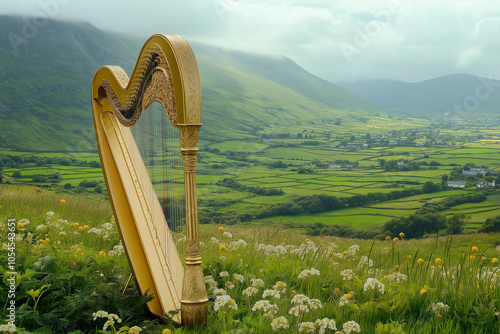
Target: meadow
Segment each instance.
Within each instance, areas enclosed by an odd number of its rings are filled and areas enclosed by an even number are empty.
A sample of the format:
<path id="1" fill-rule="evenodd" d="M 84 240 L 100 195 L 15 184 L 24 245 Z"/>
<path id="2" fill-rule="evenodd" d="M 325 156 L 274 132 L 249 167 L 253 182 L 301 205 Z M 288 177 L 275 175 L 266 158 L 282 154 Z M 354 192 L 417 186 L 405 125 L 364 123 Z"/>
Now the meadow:
<path id="1" fill-rule="evenodd" d="M 209 298 L 209 319 L 206 325 L 192 329 L 177 327 L 170 323 L 160 324 L 143 312 L 147 296 L 139 296 L 132 283 L 126 284 L 130 273 L 109 204 L 105 201 L 80 195 L 71 195 L 27 187 L 1 185 L 0 190 L 0 222 L 2 249 L 0 253 L 1 299 L 7 302 L 12 273 L 8 266 L 9 253 L 15 253 L 15 279 L 16 331 L 11 331 L 6 323 L 0 325 L 0 332 L 13 333 L 186 333 L 394 333 L 500 333 L 500 301 L 499 233 L 459 235 L 407 240 L 403 235 L 383 241 L 361 240 L 332 237 L 311 237 L 271 224 L 201 225 L 203 265 Z M 11 218 L 15 219 L 15 248 L 8 233 Z M 183 234 L 175 236 L 180 250 L 185 246 Z M 1 319 L 7 319 L 8 308 L 6 304 L 0 311 Z"/>

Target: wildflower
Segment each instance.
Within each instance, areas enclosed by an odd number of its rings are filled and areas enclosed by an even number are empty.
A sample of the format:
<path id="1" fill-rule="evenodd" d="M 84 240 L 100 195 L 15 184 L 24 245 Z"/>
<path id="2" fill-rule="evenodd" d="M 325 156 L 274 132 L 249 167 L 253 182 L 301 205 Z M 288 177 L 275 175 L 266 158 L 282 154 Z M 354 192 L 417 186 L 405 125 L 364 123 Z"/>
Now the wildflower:
<path id="1" fill-rule="evenodd" d="M 214 304 L 214 310 L 217 311 L 223 307 L 230 309 L 237 310 L 238 308 L 237 304 L 236 303 L 230 296 L 226 295 L 220 295 L 222 296 L 218 296 Z"/>
<path id="2" fill-rule="evenodd" d="M 93 314 L 93 320 L 95 321 L 96 319 L 101 317 L 102 318 L 107 318 L 108 316 L 108 312 L 100 310 L 101 311 L 98 311 L 94 313 Z"/>
<path id="3" fill-rule="evenodd" d="M 81 226 L 77 228 L 80 230 L 78 231 L 82 231 L 85 229 Z"/>
<path id="4" fill-rule="evenodd" d="M 275 299 L 280 299 L 280 293 L 276 290 L 272 289 L 268 289 L 263 292 L 263 294 L 262 298 L 265 298 L 269 296 Z"/>
<path id="5" fill-rule="evenodd" d="M 478 247 L 474 246 L 472 246 L 471 250 L 471 254 L 472 253 L 474 254 L 478 252 Z"/>
<path id="6" fill-rule="evenodd" d="M 229 288 L 230 290 L 234 289 L 235 286 L 234 283 L 233 283 L 230 281 L 229 281 L 225 283 L 226 288 Z"/>
<path id="7" fill-rule="evenodd" d="M 234 273 L 236 274 L 233 274 L 233 279 L 236 281 L 243 282 L 244 280 L 244 279 L 243 275 L 238 274 Z"/>
<path id="8" fill-rule="evenodd" d="M 72 226 L 76 228 L 77 228 L 79 227 L 79 223 L 75 222 L 71 223 Z"/>
<path id="9" fill-rule="evenodd" d="M 130 328 L 128 332 L 128 334 L 134 334 L 142 332 L 142 328 L 141 328 L 137 326 L 134 326 Z"/>
<path id="10" fill-rule="evenodd" d="M 498 262 L 498 259 L 496 258 L 492 258 L 491 263 L 492 264 L 494 264 Z"/>
<path id="11" fill-rule="evenodd" d="M 388 236 L 384 239 L 388 242 L 389 242 L 393 239 L 389 236 Z"/>
<path id="12" fill-rule="evenodd" d="M 18 228 L 20 228 L 24 227 L 23 223 L 20 222 L 16 225 L 18 225 Z"/>
<path id="13" fill-rule="evenodd" d="M 292 298 L 293 296 L 297 295 L 297 291 L 296 290 L 292 290 L 291 293 Z"/>
<path id="14" fill-rule="evenodd" d="M 79 248 L 75 251 L 80 252 L 82 252 L 82 250 L 83 249 Z"/>
<path id="15" fill-rule="evenodd" d="M 304 304 L 308 304 L 310 299 L 306 296 L 302 294 L 297 294 L 292 298 L 291 303 L 295 305 L 295 304 L 300 305 Z"/>
<path id="16" fill-rule="evenodd" d="M 60 199 L 59 202 L 60 207 L 61 206 L 65 206 L 66 204 L 66 200 L 64 199 Z"/>
<path id="17" fill-rule="evenodd" d="M 420 290 L 420 294 L 423 295 L 428 292 L 427 291 L 427 290 L 423 288 L 423 289 Z"/>
<path id="18" fill-rule="evenodd" d="M 219 273 L 219 276 L 222 277 L 228 277 L 230 276 L 228 272 L 227 271 L 223 271 Z"/>
<path id="19" fill-rule="evenodd" d="M 315 324 L 312 322 L 303 322 L 299 324 L 299 332 L 312 333 L 314 333 L 316 329 Z"/>
<path id="20" fill-rule="evenodd" d="M 104 251 L 100 251 L 98 255 L 104 257 L 106 256 L 106 253 Z"/>
<path id="21" fill-rule="evenodd" d="M 233 236 L 232 234 L 228 232 L 224 232 L 223 235 L 223 237 L 230 238 L 234 237 Z"/>
<path id="22" fill-rule="evenodd" d="M 368 278 L 365 284 L 364 285 L 364 291 L 371 290 L 377 290 L 382 294 L 384 294 L 384 288 L 385 288 L 384 284 L 379 281 L 378 279 L 374 278 Z"/>
<path id="23" fill-rule="evenodd" d="M 0 333 L 17 333 L 17 329 L 15 325 L 11 324 L 3 324 L 5 325 L 0 325 Z M 1 205 L 0 207 L 1 209 Z"/>
<path id="24" fill-rule="evenodd" d="M 74 260 L 71 264 L 71 265 L 72 268 L 76 268 L 77 266 L 77 264 Z"/>
<path id="25" fill-rule="evenodd" d="M 169 329 L 164 329 L 161 334 L 171 334 L 171 330 Z"/>
<path id="26" fill-rule="evenodd" d="M 258 293 L 258 291 L 256 287 L 250 286 L 242 291 L 242 294 L 247 297 L 250 297 Z"/>
<path id="27" fill-rule="evenodd" d="M 223 244 L 222 243 L 219 247 L 219 250 L 222 251 L 226 251 L 227 249 L 227 247 Z"/>
<path id="28" fill-rule="evenodd" d="M 315 322 L 315 327 L 318 328 L 318 332 L 321 334 L 325 333 L 327 329 L 332 330 L 337 330 L 335 320 L 327 318 L 322 318 L 324 319 L 317 319 Z"/>
<path id="29" fill-rule="evenodd" d="M 273 289 L 277 290 L 278 291 L 283 293 L 286 292 L 286 287 L 287 287 L 286 283 L 282 281 L 279 281 L 274 284 Z"/>
<path id="30" fill-rule="evenodd" d="M 442 264 L 442 260 L 440 258 L 436 258 L 435 261 L 435 263 L 439 265 Z"/>
<path id="31" fill-rule="evenodd" d="M 346 294 L 342 296 L 339 301 L 339 307 L 345 306 L 346 305 L 352 302 L 354 302 L 353 295 L 349 294 Z"/>
<path id="32" fill-rule="evenodd" d="M 342 291 L 338 288 L 335 288 L 333 292 L 333 295 L 337 298 L 342 295 Z"/>
<path id="33" fill-rule="evenodd" d="M 400 234 L 399 232 L 399 236 L 401 239 L 405 238 L 405 235 L 402 231 Z"/>
<path id="34" fill-rule="evenodd" d="M 214 295 L 216 296 L 220 296 L 225 295 L 228 293 L 224 290 L 225 289 L 219 288 L 214 290 Z"/>
<path id="35" fill-rule="evenodd" d="M 350 269 L 346 269 L 346 270 L 341 271 L 341 274 L 343 278 L 343 280 L 347 281 L 351 281 L 355 276 L 354 272 Z"/>
<path id="36" fill-rule="evenodd" d="M 425 262 L 424 259 L 420 258 L 417 260 L 417 264 L 421 264 Z"/>
<path id="37" fill-rule="evenodd" d="M 217 289 L 218 286 L 217 283 L 211 275 L 205 277 L 205 283 L 209 285 L 209 290 L 213 290 Z"/>
<path id="38" fill-rule="evenodd" d="M 298 275 L 298 279 L 306 279 L 315 275 L 319 276 L 320 275 L 320 271 L 314 268 L 304 270 Z"/>
<path id="39" fill-rule="evenodd" d="M 67 233 L 64 231 L 60 231 L 59 234 L 61 236 L 65 236 Z"/>
<path id="40" fill-rule="evenodd" d="M 304 313 L 308 313 L 309 312 L 309 308 L 305 305 L 299 304 L 300 305 L 296 305 L 291 308 L 288 313 L 297 317 Z"/>
<path id="41" fill-rule="evenodd" d="M 313 310 L 322 309 L 323 306 L 320 300 L 318 299 L 310 299 L 309 301 L 309 305 Z"/>
<path id="42" fill-rule="evenodd" d="M 223 232 L 224 231 L 224 227 L 221 226 L 217 229 L 219 229 L 219 231 Z"/>
<path id="43" fill-rule="evenodd" d="M 343 324 L 343 330 L 345 334 L 349 334 L 353 332 L 361 332 L 361 330 L 359 324 L 354 321 L 349 321 Z"/>
<path id="44" fill-rule="evenodd" d="M 215 244 L 219 244 L 219 243 L 218 239 L 217 239 L 213 237 L 211 237 L 211 242 Z"/>
<path id="45" fill-rule="evenodd" d="M 52 218 L 53 217 L 55 213 L 52 211 L 50 211 L 46 213 L 47 217 L 48 218 Z"/>
<path id="46" fill-rule="evenodd" d="M 398 242 L 399 240 L 396 236 L 394 239 L 393 237 L 393 242 Z"/>
<path id="47" fill-rule="evenodd" d="M 263 287 L 265 285 L 263 280 L 261 279 L 251 279 L 251 286 L 256 287 Z"/>
<path id="48" fill-rule="evenodd" d="M 366 256 L 362 256 L 358 264 L 358 268 L 362 268 L 364 266 L 373 267 L 373 260 L 370 259 Z"/>
<path id="49" fill-rule="evenodd" d="M 85 225 L 83 226 L 84 230 L 88 229 L 90 227 L 87 225 Z"/>
<path id="50" fill-rule="evenodd" d="M 289 324 L 287 319 L 283 316 L 279 316 L 281 317 L 276 318 L 271 321 L 271 326 L 274 331 L 276 331 L 280 329 L 287 329 L 289 328 Z"/>

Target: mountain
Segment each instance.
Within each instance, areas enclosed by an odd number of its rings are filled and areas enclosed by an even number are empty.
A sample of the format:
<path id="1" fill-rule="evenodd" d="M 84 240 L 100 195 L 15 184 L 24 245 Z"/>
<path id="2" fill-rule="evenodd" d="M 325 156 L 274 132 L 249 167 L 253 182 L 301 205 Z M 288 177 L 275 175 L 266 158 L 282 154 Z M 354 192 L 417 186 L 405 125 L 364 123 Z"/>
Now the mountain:
<path id="1" fill-rule="evenodd" d="M 130 75 L 144 40 L 102 31 L 87 23 L 73 23 L 50 20 L 43 26 L 37 27 L 26 18 L 7 16 L 0 16 L 0 148 L 43 151 L 86 151 L 95 150 L 95 143 L 90 102 L 90 84 L 96 70 L 103 65 L 119 65 Z M 338 120 L 355 119 L 380 113 L 379 108 L 342 88 L 312 75 L 286 57 L 273 57 L 226 50 L 198 43 L 191 43 L 197 58 L 202 82 L 202 139 L 215 140 L 239 137 L 253 137 L 258 130 L 287 131 L 291 127 L 319 122 L 328 124 Z"/>
<path id="2" fill-rule="evenodd" d="M 498 116 L 500 109 L 500 81 L 480 77 L 468 74 L 453 74 L 415 83 L 411 83 L 399 81 L 381 80 L 350 82 L 340 83 L 340 86 L 355 93 L 385 110 L 414 117 L 449 120 L 456 119 L 466 119 L 483 115 Z"/>

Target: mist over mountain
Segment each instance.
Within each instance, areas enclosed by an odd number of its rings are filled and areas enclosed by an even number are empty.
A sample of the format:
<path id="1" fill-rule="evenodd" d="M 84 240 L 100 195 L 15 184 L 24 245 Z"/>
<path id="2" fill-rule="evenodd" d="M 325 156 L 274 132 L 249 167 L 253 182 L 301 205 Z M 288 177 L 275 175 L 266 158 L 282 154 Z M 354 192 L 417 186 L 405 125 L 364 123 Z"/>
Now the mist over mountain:
<path id="1" fill-rule="evenodd" d="M 494 118 L 500 114 L 500 81 L 480 77 L 468 74 L 454 74 L 414 83 L 400 81 L 380 80 L 348 82 L 338 84 L 347 89 L 386 110 L 395 113 L 415 117 L 442 120 L 468 119 L 487 115 Z"/>
<path id="2" fill-rule="evenodd" d="M 95 142 L 90 101 L 90 87 L 93 76 L 101 65 L 119 65 L 130 75 L 144 40 L 102 31 L 87 23 L 71 23 L 51 20 L 41 27 L 31 26 L 26 18 L 0 15 L 0 147 L 22 150 L 79 151 L 95 150 Z M 316 122 L 332 123 L 336 120 L 353 119 L 381 112 L 378 107 L 334 84 L 312 75 L 286 57 L 273 57 L 226 50 L 198 43 L 191 43 L 198 61 L 202 84 L 202 139 L 214 140 L 241 137 L 256 137 L 254 132 L 271 127 L 273 131 L 285 131 L 292 126 L 312 124 Z"/>

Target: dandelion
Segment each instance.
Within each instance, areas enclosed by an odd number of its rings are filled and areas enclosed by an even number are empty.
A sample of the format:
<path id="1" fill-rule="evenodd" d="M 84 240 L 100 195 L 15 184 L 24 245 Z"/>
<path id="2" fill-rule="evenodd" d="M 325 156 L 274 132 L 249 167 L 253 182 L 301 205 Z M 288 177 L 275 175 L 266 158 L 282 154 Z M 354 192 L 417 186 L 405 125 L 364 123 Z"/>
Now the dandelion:
<path id="1" fill-rule="evenodd" d="M 401 239 L 405 238 L 405 235 L 402 231 L 400 234 L 399 232 L 399 236 Z"/>
<path id="2" fill-rule="evenodd" d="M 250 286 L 242 291 L 242 294 L 246 297 L 250 297 L 258 293 L 258 289 L 252 286 Z"/>
<path id="3" fill-rule="evenodd" d="M 65 206 L 66 204 L 66 200 L 64 199 L 60 199 L 59 202 L 60 207 L 61 206 Z"/>
<path id="4" fill-rule="evenodd" d="M 425 262 L 424 259 L 420 258 L 417 260 L 417 264 L 421 264 Z"/>
<path id="5" fill-rule="evenodd" d="M 89 226 L 87 225 L 85 225 L 83 226 L 84 230 L 90 229 L 89 228 Z"/>
<path id="6" fill-rule="evenodd" d="M 276 318 L 271 321 L 271 326 L 273 330 L 273 331 L 277 331 L 280 329 L 287 329 L 289 328 L 289 324 L 287 319 L 283 316 L 281 316 Z"/>
<path id="7" fill-rule="evenodd" d="M 219 229 L 219 231 L 223 232 L 224 231 L 224 227 L 221 226 L 217 229 Z"/>
<path id="8" fill-rule="evenodd" d="M 18 228 L 20 228 L 24 227 L 24 224 L 20 222 L 17 224 Z"/>
<path id="9" fill-rule="evenodd" d="M 214 310 L 217 311 L 223 308 L 236 310 L 239 308 L 238 307 L 235 301 L 230 296 L 226 295 L 220 295 L 222 296 L 218 296 L 214 304 Z"/>
<path id="10" fill-rule="evenodd" d="M 297 295 L 297 291 L 296 290 L 292 290 L 291 293 L 292 298 L 293 296 Z"/>
<path id="11" fill-rule="evenodd" d="M 392 238 L 389 236 L 388 236 L 384 239 L 388 242 L 391 242 Z"/>
<path id="12" fill-rule="evenodd" d="M 360 333 L 361 331 L 359 324 L 354 321 L 349 321 L 343 324 L 343 330 L 345 334 L 349 334 L 355 332 L 356 332 Z"/>
<path id="13" fill-rule="evenodd" d="M 315 324 L 312 322 L 303 322 L 299 324 L 299 332 L 310 333 L 314 333 L 316 329 Z"/>
<path id="14" fill-rule="evenodd" d="M 353 296 L 350 294 L 346 294 L 342 296 L 339 301 L 339 307 L 345 306 L 346 305 L 352 302 L 354 302 Z"/>
<path id="15" fill-rule="evenodd" d="M 79 227 L 79 223 L 75 222 L 71 223 L 72 226 L 76 228 L 77 228 Z"/>
<path id="16" fill-rule="evenodd" d="M 75 251 L 78 252 L 82 252 L 82 250 L 83 249 L 79 248 Z"/>
<path id="17" fill-rule="evenodd" d="M 226 251 L 227 249 L 227 247 L 223 244 L 222 243 L 219 247 L 219 250 L 222 251 Z"/>
<path id="18" fill-rule="evenodd" d="M 82 231 L 85 229 L 81 226 L 77 228 L 80 230 L 78 231 Z"/>
<path id="19" fill-rule="evenodd" d="M 104 257 L 106 256 L 106 253 L 104 251 L 100 251 L 98 255 Z"/>
<path id="20" fill-rule="evenodd" d="M 420 294 L 423 295 L 428 292 L 427 290 L 423 288 L 423 289 L 420 290 Z"/>
<path id="21" fill-rule="evenodd" d="M 436 258 L 435 261 L 436 264 L 441 265 L 442 264 L 442 260 L 440 258 Z"/>
<path id="22" fill-rule="evenodd" d="M 498 259 L 496 258 L 492 258 L 491 263 L 492 264 L 498 263 Z"/>
<path id="23" fill-rule="evenodd" d="M 478 247 L 474 246 L 472 246 L 471 250 L 471 254 L 472 253 L 474 254 L 478 252 Z"/>
<path id="24" fill-rule="evenodd" d="M 393 237 L 393 242 L 398 242 L 399 240 L 396 236 L 394 239 Z"/>
<path id="25" fill-rule="evenodd" d="M 164 329 L 161 334 L 171 334 L 171 330 L 169 329 Z"/>

